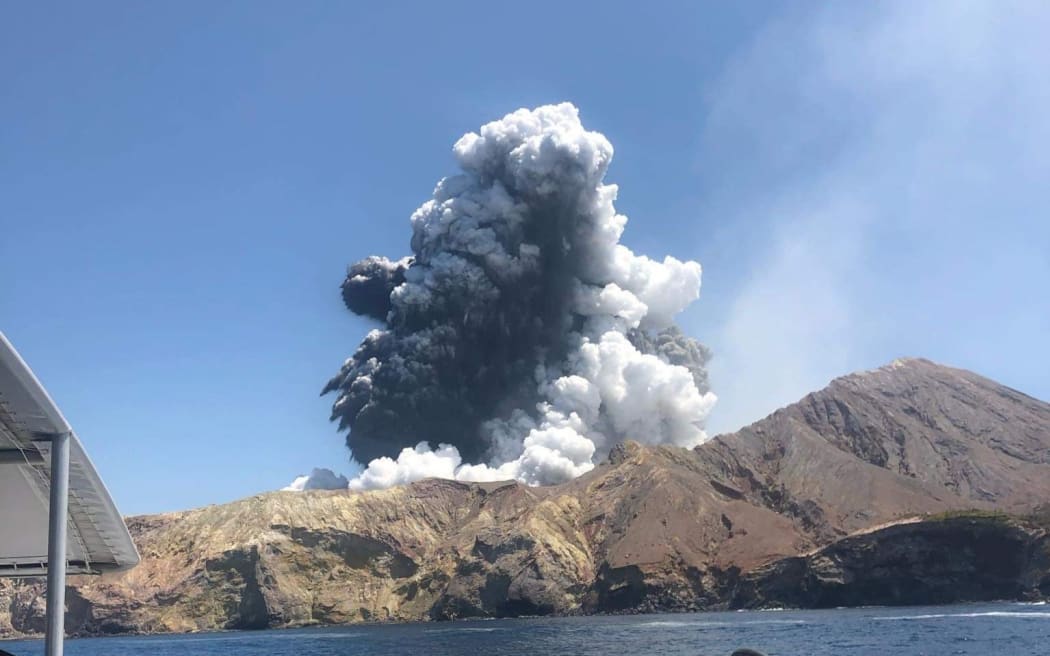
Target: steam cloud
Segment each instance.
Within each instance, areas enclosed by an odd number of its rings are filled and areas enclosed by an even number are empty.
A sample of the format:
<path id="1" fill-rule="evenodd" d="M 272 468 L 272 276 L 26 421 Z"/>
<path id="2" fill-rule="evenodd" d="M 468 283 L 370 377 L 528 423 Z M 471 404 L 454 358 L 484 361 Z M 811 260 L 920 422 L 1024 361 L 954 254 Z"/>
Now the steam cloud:
<path id="1" fill-rule="evenodd" d="M 299 491 L 320 489 L 323 490 L 346 489 L 350 483 L 345 476 L 335 474 L 333 471 L 325 468 L 314 468 L 309 475 L 298 476 L 292 483 L 282 489 L 282 491 Z"/>
<path id="2" fill-rule="evenodd" d="M 381 322 L 382 327 L 371 331 L 322 393 L 338 393 L 332 412 L 355 458 L 369 465 L 348 484 L 351 489 L 381 488 L 433 476 L 463 480 L 520 480 L 531 485 L 560 483 L 584 473 L 618 441 L 626 439 L 691 447 L 708 439 L 702 426 L 716 399 L 709 390 L 705 366 L 710 352 L 675 326 L 672 318 L 700 295 L 701 266 L 666 256 L 662 262 L 636 255 L 618 242 L 628 219 L 614 210 L 617 186 L 602 182 L 614 152 L 605 136 L 585 130 L 573 105 L 565 103 L 515 112 L 462 137 L 453 148 L 463 173 L 440 180 L 431 198 L 412 214 L 411 256 L 397 261 L 372 256 L 351 266 L 342 285 L 343 301 L 352 312 Z"/>

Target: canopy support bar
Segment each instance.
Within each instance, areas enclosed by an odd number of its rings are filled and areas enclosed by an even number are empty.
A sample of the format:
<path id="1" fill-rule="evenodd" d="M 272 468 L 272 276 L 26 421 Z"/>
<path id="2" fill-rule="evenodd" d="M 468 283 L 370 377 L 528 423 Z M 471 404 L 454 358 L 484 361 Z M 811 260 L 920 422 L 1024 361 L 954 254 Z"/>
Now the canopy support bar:
<path id="1" fill-rule="evenodd" d="M 29 465 L 41 464 L 43 460 L 39 452 L 34 450 L 8 449 L 0 448 L 0 464 Z"/>
<path id="2" fill-rule="evenodd" d="M 67 531 L 68 520 L 69 476 L 70 433 L 59 433 L 51 436 L 51 449 L 49 521 L 46 611 L 45 656 L 63 656 L 64 626 Z"/>

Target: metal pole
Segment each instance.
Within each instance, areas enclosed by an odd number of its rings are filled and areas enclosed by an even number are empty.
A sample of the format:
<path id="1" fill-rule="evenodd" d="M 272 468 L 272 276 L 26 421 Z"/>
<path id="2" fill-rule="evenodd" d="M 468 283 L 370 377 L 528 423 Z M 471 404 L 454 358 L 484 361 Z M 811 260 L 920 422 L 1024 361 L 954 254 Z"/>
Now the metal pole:
<path id="1" fill-rule="evenodd" d="M 68 514 L 69 446 L 69 433 L 61 433 L 53 436 L 51 442 L 51 456 L 47 583 L 46 612 L 45 656 L 63 656 L 64 627 L 67 530 Z"/>

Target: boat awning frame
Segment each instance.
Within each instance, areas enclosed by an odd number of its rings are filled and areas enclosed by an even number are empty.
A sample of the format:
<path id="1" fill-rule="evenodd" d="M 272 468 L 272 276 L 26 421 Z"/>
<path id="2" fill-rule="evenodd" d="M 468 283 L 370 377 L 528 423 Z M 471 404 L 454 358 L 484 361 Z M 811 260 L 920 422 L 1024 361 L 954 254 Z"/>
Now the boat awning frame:
<path id="1" fill-rule="evenodd" d="M 0 577 L 47 576 L 45 655 L 63 656 L 66 573 L 93 574 L 129 569 L 139 563 L 139 555 L 126 526 L 102 480 L 75 433 L 24 360 L 0 332 Z"/>
<path id="2" fill-rule="evenodd" d="M 67 556 L 69 573 L 99 573 L 131 568 L 139 562 L 139 556 L 127 528 L 108 491 L 80 441 L 41 384 L 4 335 L 0 332 L 0 577 L 45 575 L 47 568 L 47 524 L 51 475 L 51 448 L 53 435 L 69 435 L 69 510 Z"/>

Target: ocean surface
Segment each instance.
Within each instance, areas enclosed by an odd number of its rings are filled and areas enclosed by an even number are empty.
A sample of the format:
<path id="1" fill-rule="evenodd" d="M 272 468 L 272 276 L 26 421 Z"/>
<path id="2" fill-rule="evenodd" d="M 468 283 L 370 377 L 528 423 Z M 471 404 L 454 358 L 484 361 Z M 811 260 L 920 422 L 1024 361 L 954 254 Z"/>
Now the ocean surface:
<path id="1" fill-rule="evenodd" d="M 161 636 L 70 639 L 65 644 L 69 656 L 208 655 L 237 656 L 348 655 L 373 656 L 612 655 L 727 656 L 736 648 L 749 647 L 772 656 L 864 655 L 891 656 L 933 656 L 1050 655 L 1050 606 L 1003 603 L 931 607 L 850 609 L 819 611 L 775 611 L 471 621 Z M 18 656 L 43 655 L 42 641 L 0 641 L 0 648 Z"/>

